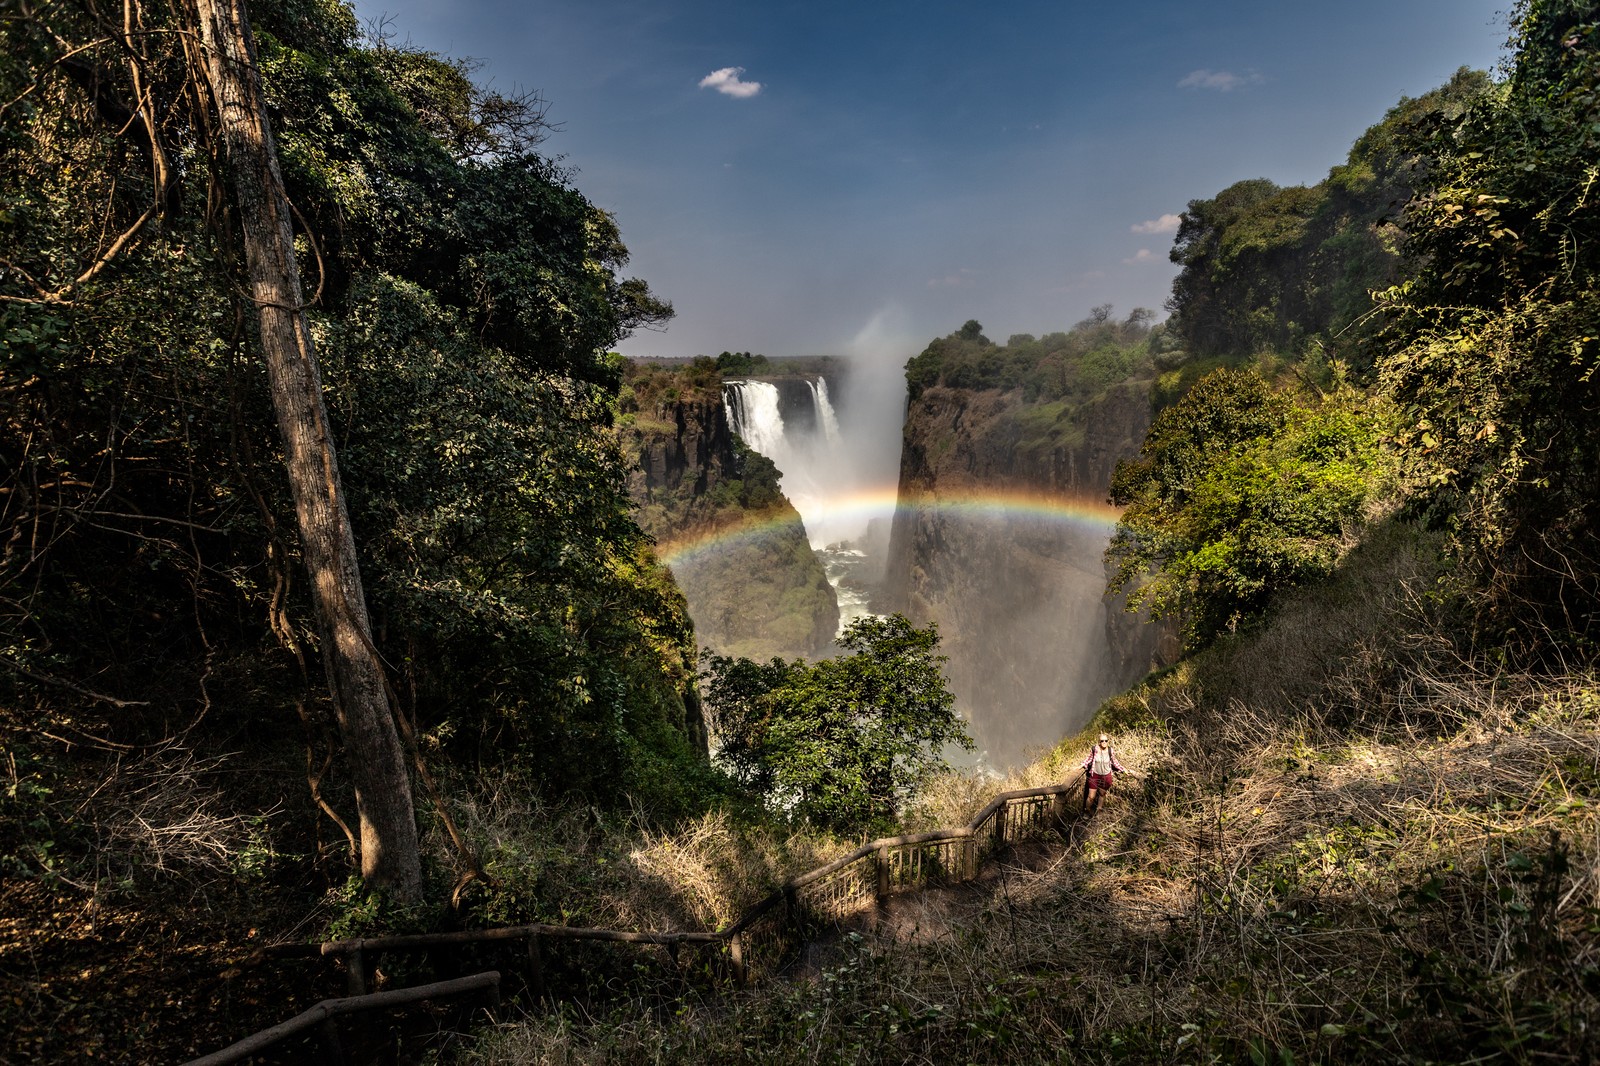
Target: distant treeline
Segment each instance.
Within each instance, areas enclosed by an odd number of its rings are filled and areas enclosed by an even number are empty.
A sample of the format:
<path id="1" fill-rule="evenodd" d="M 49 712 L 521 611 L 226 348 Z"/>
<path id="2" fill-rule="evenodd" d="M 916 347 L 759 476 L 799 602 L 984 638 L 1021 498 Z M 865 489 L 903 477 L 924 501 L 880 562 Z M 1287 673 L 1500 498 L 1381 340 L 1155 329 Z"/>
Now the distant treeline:
<path id="1" fill-rule="evenodd" d="M 703 355 L 688 357 L 640 357 L 634 361 L 642 364 L 680 370 L 691 369 L 704 377 L 714 372 L 726 378 L 796 375 L 832 377 L 841 372 L 843 361 L 840 357 L 828 355 L 769 356 L 748 351 L 736 352 L 724 351 L 714 358 Z"/>
<path id="2" fill-rule="evenodd" d="M 906 364 L 907 384 L 913 399 L 933 385 L 967 389 L 1020 389 L 1028 402 L 1088 399 L 1115 383 L 1147 375 L 1153 367 L 1152 352 L 1161 350 L 1164 327 L 1154 324 L 1155 312 L 1139 307 L 1122 320 L 1114 319 L 1111 305 L 1101 305 L 1067 332 L 1055 332 L 1036 339 L 1032 334 L 1013 334 L 1002 347 L 983 335 L 981 324 L 971 319 L 956 332 L 936 340 Z"/>

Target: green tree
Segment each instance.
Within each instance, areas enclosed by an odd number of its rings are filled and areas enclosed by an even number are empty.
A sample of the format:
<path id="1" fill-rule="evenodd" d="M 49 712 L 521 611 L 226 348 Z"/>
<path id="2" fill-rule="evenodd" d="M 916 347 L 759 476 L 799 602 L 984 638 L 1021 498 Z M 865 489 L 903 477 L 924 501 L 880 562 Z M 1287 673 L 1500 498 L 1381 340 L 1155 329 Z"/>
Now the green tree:
<path id="1" fill-rule="evenodd" d="M 1304 404 L 1270 386 L 1259 374 L 1223 369 L 1206 377 L 1156 419 L 1137 458 L 1119 464 L 1112 484 L 1112 501 L 1126 507 L 1106 555 L 1115 568 L 1112 589 L 1131 588 L 1130 608 L 1147 606 L 1155 617 L 1181 617 L 1188 646 L 1193 649 L 1260 613 L 1278 592 L 1329 574 L 1347 546 L 1369 500 L 1380 494 L 1389 479 L 1391 462 L 1381 446 L 1385 425 L 1380 409 L 1351 387 Z"/>
<path id="2" fill-rule="evenodd" d="M 1487 74 L 1463 68 L 1444 86 L 1416 99 L 1403 99 L 1354 143 L 1345 161 L 1316 186 L 1280 188 L 1266 179 L 1240 180 L 1212 198 L 1190 201 L 1169 255 L 1181 267 L 1167 305 L 1188 352 L 1201 357 L 1248 357 L 1267 350 L 1297 356 L 1313 340 L 1360 370 L 1371 366 L 1372 291 L 1394 283 L 1401 272 L 1399 213 L 1437 150 L 1419 141 L 1414 132 L 1459 115 L 1489 90 Z"/>
<path id="3" fill-rule="evenodd" d="M 942 674 L 936 625 L 919 630 L 899 613 L 886 618 L 863 618 L 851 624 L 838 640 L 844 655 L 810 664 L 775 659 L 765 664 L 713 655 L 706 656 L 707 706 L 719 744 L 718 757 L 741 784 L 762 797 L 772 809 L 846 833 L 893 820 L 901 804 L 945 764 L 943 750 L 953 744 L 970 751 L 973 746 Z"/>
<path id="4" fill-rule="evenodd" d="M 1405 414 L 1400 444 L 1438 513 L 1453 516 L 1459 553 L 1483 589 L 1500 638 L 1524 639 L 1540 625 L 1563 638 L 1590 639 L 1600 604 L 1600 316 L 1600 5 L 1582 0 L 1525 0 L 1514 8 L 1514 63 L 1508 83 L 1457 117 L 1443 117 L 1413 135 L 1414 150 L 1435 160 L 1405 213 L 1406 251 L 1418 265 L 1414 275 L 1383 294 L 1392 325 L 1381 377 Z"/>

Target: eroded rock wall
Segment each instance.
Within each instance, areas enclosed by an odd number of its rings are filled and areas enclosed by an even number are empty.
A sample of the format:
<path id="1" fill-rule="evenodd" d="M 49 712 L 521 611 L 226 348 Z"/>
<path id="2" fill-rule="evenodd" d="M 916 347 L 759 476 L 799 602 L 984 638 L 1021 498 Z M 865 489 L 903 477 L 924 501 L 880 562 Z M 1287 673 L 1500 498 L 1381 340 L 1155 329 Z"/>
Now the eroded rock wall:
<path id="1" fill-rule="evenodd" d="M 1025 404 L 1020 393 L 929 388 L 910 403 L 905 425 L 899 488 L 901 506 L 894 524 L 882 609 L 903 611 L 916 622 L 938 621 L 953 689 L 992 765 L 1012 765 L 1080 727 L 1102 699 L 1129 684 L 1160 659 L 1159 632 L 1106 597 L 1103 555 L 1112 525 L 1106 499 L 1115 463 L 1136 453 L 1151 420 L 1147 383 L 1129 382 L 1079 407 Z"/>
<path id="2" fill-rule="evenodd" d="M 726 416 L 719 387 L 680 390 L 647 403 L 620 430 L 625 448 L 635 460 L 627 485 L 641 524 L 655 539 L 684 594 L 699 645 L 719 653 L 756 659 L 816 657 L 830 650 L 838 623 L 838 606 L 821 564 L 810 548 L 800 516 L 778 489 L 778 474 L 769 460 L 739 445 Z"/>

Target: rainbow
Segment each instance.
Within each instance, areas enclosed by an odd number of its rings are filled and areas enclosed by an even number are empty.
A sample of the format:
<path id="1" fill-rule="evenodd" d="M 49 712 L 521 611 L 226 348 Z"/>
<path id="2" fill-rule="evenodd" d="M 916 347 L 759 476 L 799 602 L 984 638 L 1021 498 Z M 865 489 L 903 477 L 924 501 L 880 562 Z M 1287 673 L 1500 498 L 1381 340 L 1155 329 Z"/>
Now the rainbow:
<path id="1" fill-rule="evenodd" d="M 1050 522 L 1085 531 L 1103 531 L 1108 537 L 1121 515 L 1121 509 L 1093 499 L 1021 490 L 969 488 L 947 495 L 921 496 L 912 501 L 901 501 L 895 487 L 885 487 L 809 502 L 806 509 L 818 527 L 846 524 L 864 529 L 870 518 L 888 518 L 904 511 L 926 513 L 932 511 L 981 520 L 1026 520 Z M 668 566 L 691 564 L 723 548 L 762 536 L 793 521 L 793 512 L 769 513 L 659 543 L 657 557 Z"/>

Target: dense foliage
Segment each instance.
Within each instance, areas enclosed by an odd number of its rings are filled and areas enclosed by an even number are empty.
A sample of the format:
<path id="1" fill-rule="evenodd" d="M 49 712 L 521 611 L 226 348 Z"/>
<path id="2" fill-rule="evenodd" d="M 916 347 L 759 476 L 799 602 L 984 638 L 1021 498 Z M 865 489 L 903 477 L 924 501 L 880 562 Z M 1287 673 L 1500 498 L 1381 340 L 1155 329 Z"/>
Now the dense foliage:
<path id="1" fill-rule="evenodd" d="M 905 801 L 945 764 L 943 754 L 948 745 L 973 749 L 942 674 L 936 625 L 918 629 L 897 613 L 886 618 L 866 617 L 851 624 L 837 640 L 845 654 L 810 664 L 773 659 L 768 664 L 716 655 L 706 656 L 707 704 L 717 744 L 717 757 L 741 784 L 763 798 L 772 810 L 846 833 L 891 821 Z"/>
<path id="2" fill-rule="evenodd" d="M 1111 490 L 1113 502 L 1126 507 L 1107 555 L 1115 567 L 1113 589 L 1131 588 L 1130 605 L 1148 607 L 1154 617 L 1181 617 L 1189 646 L 1198 646 L 1261 611 L 1273 596 L 1302 583 L 1327 576 L 1351 543 L 1367 504 L 1384 491 L 1392 462 L 1382 445 L 1382 409 L 1348 386 L 1316 399 L 1299 399 L 1287 390 L 1276 390 L 1256 372 L 1220 370 L 1210 374 L 1156 419 L 1137 458 L 1119 465 Z"/>
<path id="3" fill-rule="evenodd" d="M 1580 0 L 1524 0 L 1515 11 L 1515 65 L 1501 91 L 1485 97 L 1459 117 L 1437 120 L 1414 136 L 1415 149 L 1436 159 L 1404 217 L 1407 250 L 1417 269 L 1382 297 L 1393 321 L 1382 379 L 1405 411 L 1407 428 L 1399 440 L 1438 514 L 1449 516 L 1472 574 L 1489 593 L 1493 638 L 1523 644 L 1534 627 L 1591 650 L 1600 596 L 1600 291 L 1600 5 Z"/>
<path id="4" fill-rule="evenodd" d="M 906 376 L 911 398 L 934 385 L 966 389 L 1020 390 L 1028 403 L 1057 400 L 1080 401 L 1094 397 L 1116 383 L 1138 376 L 1149 367 L 1151 346 L 1158 345 L 1162 327 L 1152 327 L 1154 312 L 1138 307 L 1123 322 L 1113 319 L 1111 305 L 1102 305 L 1067 332 L 1049 333 L 1040 339 L 1028 334 L 1012 335 L 1003 347 L 984 337 L 980 323 L 969 319 L 957 332 L 936 340 L 906 364 Z"/>
<path id="5" fill-rule="evenodd" d="M 424 753 L 464 772 L 512 762 L 538 787 L 616 803 L 635 781 L 651 781 L 664 808 L 695 803 L 684 697 L 693 684 L 692 637 L 680 595 L 652 559 L 623 490 L 623 459 L 608 429 L 621 363 L 605 353 L 628 330 L 671 313 L 642 283 L 618 275 L 627 256 L 614 223 L 533 150 L 543 130 L 537 103 L 479 89 L 461 63 L 359 36 L 353 12 L 332 0 L 290 0 L 255 11 L 261 63 L 307 276 L 316 291 L 310 311 L 379 645 Z M 0 178 L 0 395 L 3 399 L 0 589 L 0 675 L 9 707 L 45 704 L 30 728 L 61 714 L 116 743 L 142 743 L 203 717 L 195 742 L 245 729 L 292 741 L 304 720 L 313 768 L 329 757 L 326 700 L 314 683 L 316 643 L 245 291 L 221 160 L 173 11 L 130 7 L 131 37 L 87 7 L 43 7 L 2 22 Z M 322 787 L 335 808 L 341 801 L 336 760 Z"/>

